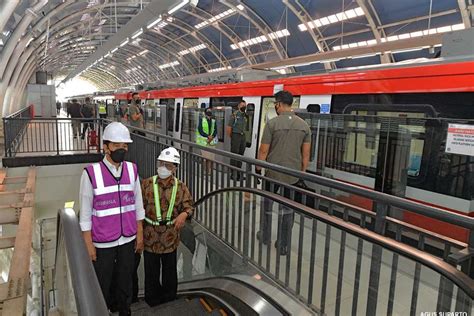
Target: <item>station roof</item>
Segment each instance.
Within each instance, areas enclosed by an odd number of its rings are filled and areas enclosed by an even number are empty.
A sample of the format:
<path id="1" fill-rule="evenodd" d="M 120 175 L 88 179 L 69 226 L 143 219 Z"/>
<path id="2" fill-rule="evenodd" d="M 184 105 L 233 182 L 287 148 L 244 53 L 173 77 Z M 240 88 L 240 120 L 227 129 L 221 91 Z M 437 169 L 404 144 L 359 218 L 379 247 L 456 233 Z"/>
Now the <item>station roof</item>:
<path id="1" fill-rule="evenodd" d="M 173 0 L 135 1 L 93 0 L 84 1 L 61 0 L 8 0 L 0 3 L 0 73 L 3 81 L 15 79 L 15 72 L 31 76 L 35 71 L 44 70 L 58 78 L 70 79 L 78 75 L 94 84 L 102 91 L 148 82 L 156 82 L 203 74 L 247 68 L 269 69 L 281 73 L 311 73 L 349 67 L 395 62 L 422 57 L 432 57 L 440 48 L 442 34 L 472 27 L 472 0 L 213 0 Z M 292 63 L 294 57 L 309 56 L 305 62 Z"/>

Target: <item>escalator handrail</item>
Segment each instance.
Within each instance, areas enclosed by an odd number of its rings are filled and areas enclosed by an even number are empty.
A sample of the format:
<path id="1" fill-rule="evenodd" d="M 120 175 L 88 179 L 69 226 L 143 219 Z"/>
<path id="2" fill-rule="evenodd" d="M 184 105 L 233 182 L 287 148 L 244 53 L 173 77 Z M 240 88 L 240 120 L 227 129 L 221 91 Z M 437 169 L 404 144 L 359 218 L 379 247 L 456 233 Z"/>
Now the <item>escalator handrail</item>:
<path id="1" fill-rule="evenodd" d="M 91 316 L 108 315 L 108 310 L 98 281 L 84 241 L 76 214 L 72 208 L 59 209 L 58 216 L 56 258 L 56 264 L 58 252 L 59 238 L 63 234 L 65 248 L 67 256 L 72 285 L 74 292 L 77 311 L 79 315 Z"/>
<path id="2" fill-rule="evenodd" d="M 205 290 L 205 289 L 202 289 L 198 290 L 189 290 L 179 291 L 177 292 L 178 296 L 181 295 L 193 295 L 198 294 L 212 298 L 218 302 L 227 309 L 231 311 L 234 315 L 238 315 L 239 313 L 228 303 L 227 302 L 216 295 Z"/>
<path id="3" fill-rule="evenodd" d="M 242 187 L 232 187 L 215 190 L 205 195 L 195 202 L 196 207 L 202 204 L 212 197 L 222 193 L 235 192 L 245 192 L 262 196 L 299 212 L 305 215 L 318 220 L 377 245 L 381 246 L 397 254 L 408 258 L 428 267 L 444 276 L 455 284 L 462 290 L 472 299 L 474 299 L 474 280 L 465 274 L 449 264 L 429 254 L 420 251 L 410 246 L 398 242 L 353 224 L 332 216 L 322 211 L 314 209 L 281 196 L 267 191 L 252 188 Z"/>

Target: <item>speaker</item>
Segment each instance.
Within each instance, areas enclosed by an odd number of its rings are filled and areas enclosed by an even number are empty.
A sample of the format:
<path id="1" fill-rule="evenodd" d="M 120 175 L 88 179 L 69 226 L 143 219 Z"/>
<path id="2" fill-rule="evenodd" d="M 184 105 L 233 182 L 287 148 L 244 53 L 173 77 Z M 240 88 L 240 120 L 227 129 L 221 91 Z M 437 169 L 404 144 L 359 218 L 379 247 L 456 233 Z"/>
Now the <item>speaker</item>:
<path id="1" fill-rule="evenodd" d="M 36 74 L 36 84 L 47 84 L 47 72 L 43 71 L 37 71 Z"/>

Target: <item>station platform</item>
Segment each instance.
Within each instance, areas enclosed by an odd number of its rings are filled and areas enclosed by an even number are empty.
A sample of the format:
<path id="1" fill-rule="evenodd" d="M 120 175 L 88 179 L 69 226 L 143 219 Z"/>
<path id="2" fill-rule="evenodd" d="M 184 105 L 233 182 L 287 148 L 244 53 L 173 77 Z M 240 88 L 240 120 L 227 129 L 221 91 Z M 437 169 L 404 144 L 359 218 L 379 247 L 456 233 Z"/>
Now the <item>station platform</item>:
<path id="1" fill-rule="evenodd" d="M 443 220 L 473 233 L 474 225 L 472 218 L 442 212 L 438 209 L 312 174 L 303 173 L 220 150 L 204 148 L 189 141 L 147 130 L 144 136 L 133 132 L 127 159 L 137 164 L 141 178 L 154 175 L 156 155 L 166 146 L 173 145 L 181 152 L 181 162 L 176 176 L 187 184 L 196 202 L 196 215 L 186 226 L 186 234 L 182 234 L 178 254 L 178 300 L 151 309 L 143 300 L 143 266 L 139 267 L 140 301 L 132 305 L 132 315 L 313 315 L 419 315 L 426 312 L 454 311 L 472 314 L 474 293 L 473 266 L 468 243 L 441 236 L 403 221 L 402 210 Z M 69 118 L 29 119 L 8 142 L 16 142 L 7 153 L 22 163 L 42 161 L 35 168 L 34 211 L 32 215 L 33 253 L 31 261 L 41 262 L 34 270 L 42 286 L 35 296 L 37 306 L 44 314 L 91 315 L 105 315 L 107 310 L 82 238 L 77 218 L 78 206 L 65 207 L 65 202 L 78 200 L 80 174 L 87 164 L 102 157 L 92 148 L 84 161 L 77 162 L 88 150 L 87 141 L 72 138 L 72 122 Z M 9 199 L 2 208 L 13 212 L 31 204 L 23 204 L 27 191 L 18 192 L 21 180 L 33 169 L 26 166 L 5 169 L 2 181 L 3 195 Z M 304 189 L 283 184 L 253 172 L 257 166 L 293 175 L 306 181 L 308 188 Z M 283 253 L 274 243 L 279 239 L 283 217 L 290 220 L 291 231 L 287 252 Z M 347 200 L 336 199 L 340 193 L 371 200 L 376 207 L 369 210 Z M 264 190 L 266 182 L 272 187 L 278 185 L 291 190 L 290 198 Z M 216 155 L 209 174 L 201 150 L 208 150 Z M 270 227 L 270 239 L 265 242 L 257 237 L 263 226 L 264 219 Z M 19 228 L 4 228 L 12 234 L 20 232 L 21 221 L 9 220 Z M 99 136 L 108 120 L 96 120 L 96 129 Z M 244 166 L 238 169 L 228 163 L 232 159 L 239 159 Z M 54 130 L 47 139 L 43 136 L 52 125 Z M 61 163 L 54 163 L 58 156 L 63 157 Z M 230 177 L 239 173 L 241 177 Z"/>

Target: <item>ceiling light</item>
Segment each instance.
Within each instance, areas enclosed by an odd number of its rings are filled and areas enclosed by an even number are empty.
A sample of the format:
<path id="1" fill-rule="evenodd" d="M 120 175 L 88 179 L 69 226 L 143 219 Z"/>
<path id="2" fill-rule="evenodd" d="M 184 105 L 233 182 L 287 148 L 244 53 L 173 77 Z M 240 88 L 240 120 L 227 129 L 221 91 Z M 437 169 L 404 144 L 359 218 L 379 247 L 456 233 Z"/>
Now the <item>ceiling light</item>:
<path id="1" fill-rule="evenodd" d="M 151 23 L 147 25 L 148 30 L 149 29 L 153 27 L 157 24 L 162 21 L 161 15 L 160 17 L 159 17 L 154 21 Z"/>
<path id="2" fill-rule="evenodd" d="M 233 68 L 230 66 L 226 66 L 228 67 L 223 67 L 211 69 L 208 70 L 209 73 L 217 72 L 231 69 Z"/>
<path id="3" fill-rule="evenodd" d="M 120 44 L 120 47 L 122 47 L 129 43 L 129 39 L 128 38 Z"/>
<path id="4" fill-rule="evenodd" d="M 161 70 L 171 67 L 178 65 L 179 65 L 179 62 L 178 61 L 175 61 L 165 64 L 159 66 L 159 67 Z"/>
<path id="5" fill-rule="evenodd" d="M 307 23 L 310 28 L 320 27 L 326 25 L 332 24 L 354 18 L 365 14 L 359 6 L 358 8 L 340 12 L 335 14 L 319 18 Z M 300 31 L 305 31 L 308 29 L 304 23 L 298 25 Z"/>
<path id="6" fill-rule="evenodd" d="M 118 49 L 119 48 L 114 48 L 111 52 L 112 54 L 116 52 Z"/>
<path id="7" fill-rule="evenodd" d="M 189 1 L 187 0 L 183 0 L 182 2 L 177 5 L 173 8 L 168 11 L 168 14 L 172 15 L 172 14 L 180 9 L 186 5 Z"/>
<path id="8" fill-rule="evenodd" d="M 131 38 L 134 39 L 135 39 L 141 35 L 142 33 L 143 35 L 143 30 L 142 28 L 140 29 L 134 34 L 133 34 Z"/>
<path id="9" fill-rule="evenodd" d="M 137 55 L 141 56 L 147 53 L 149 51 L 146 49 L 144 50 Z"/>

